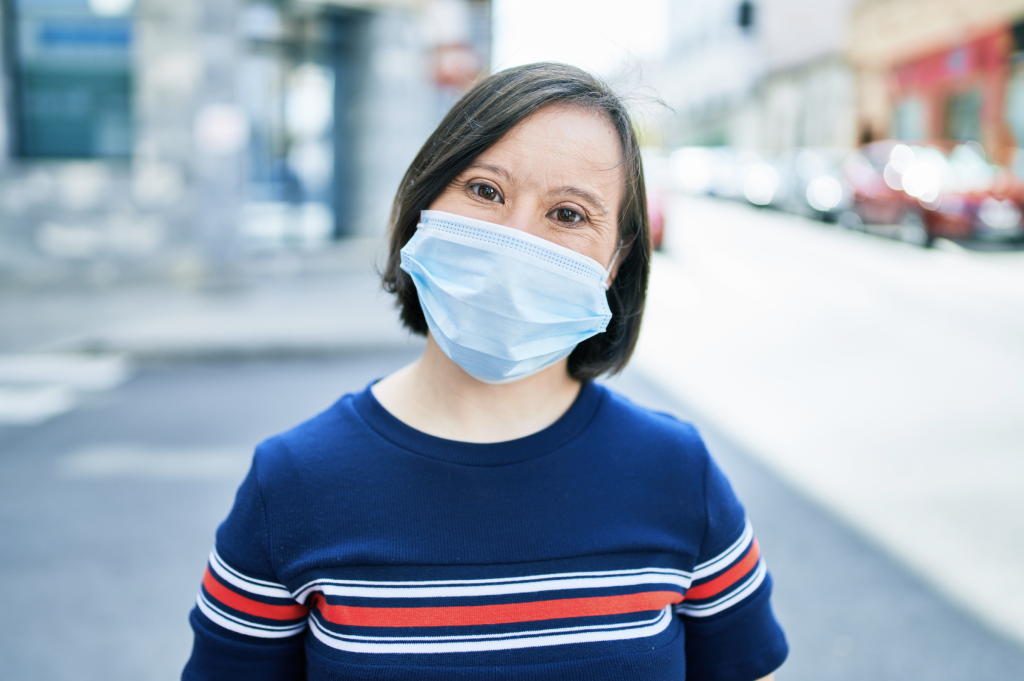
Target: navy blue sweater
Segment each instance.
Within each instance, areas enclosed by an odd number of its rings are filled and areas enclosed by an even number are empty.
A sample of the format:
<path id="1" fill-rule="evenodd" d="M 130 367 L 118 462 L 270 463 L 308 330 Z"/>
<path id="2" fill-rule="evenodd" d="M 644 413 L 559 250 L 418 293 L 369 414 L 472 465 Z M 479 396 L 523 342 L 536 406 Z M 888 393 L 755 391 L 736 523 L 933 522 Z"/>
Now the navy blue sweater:
<path id="1" fill-rule="evenodd" d="M 344 397 L 321 415 L 260 445 L 227 520 L 220 526 L 191 622 L 196 640 L 183 679 L 376 679 L 471 679 L 692 680 L 753 681 L 775 670 L 787 655 L 787 644 L 769 606 L 771 582 L 744 511 L 691 425 L 639 408 L 606 388 L 589 382 L 566 414 L 552 426 L 522 439 L 493 444 L 455 442 L 423 434 L 395 419 L 367 390 Z"/>

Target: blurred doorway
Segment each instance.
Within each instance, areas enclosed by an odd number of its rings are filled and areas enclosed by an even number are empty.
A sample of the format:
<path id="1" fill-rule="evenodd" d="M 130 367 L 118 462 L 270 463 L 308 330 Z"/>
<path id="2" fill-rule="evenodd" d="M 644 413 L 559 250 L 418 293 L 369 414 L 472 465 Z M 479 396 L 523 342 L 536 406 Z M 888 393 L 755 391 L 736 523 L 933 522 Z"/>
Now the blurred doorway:
<path id="1" fill-rule="evenodd" d="M 241 100 L 251 124 L 249 171 L 242 230 L 251 246 L 272 248 L 285 246 L 314 247 L 352 233 L 354 210 L 354 126 L 351 112 L 358 104 L 361 89 L 358 79 L 359 42 L 366 16 L 356 11 L 335 11 L 313 14 L 290 15 L 278 5 L 248 5 L 242 23 L 248 41 L 241 71 Z"/>
<path id="2" fill-rule="evenodd" d="M 904 99 L 895 107 L 895 114 L 894 137 L 899 140 L 910 141 L 919 141 L 927 139 L 925 111 L 925 106 L 920 96 L 912 96 Z"/>

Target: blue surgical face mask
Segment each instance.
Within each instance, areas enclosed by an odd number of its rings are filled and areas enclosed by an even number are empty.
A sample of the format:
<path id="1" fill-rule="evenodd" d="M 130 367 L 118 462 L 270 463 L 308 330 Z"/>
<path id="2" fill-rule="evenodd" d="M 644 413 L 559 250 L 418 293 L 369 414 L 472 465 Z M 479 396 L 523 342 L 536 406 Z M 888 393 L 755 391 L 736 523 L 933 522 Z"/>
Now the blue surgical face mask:
<path id="1" fill-rule="evenodd" d="M 476 379 L 489 383 L 504 383 L 518 380 L 554 364 L 569 355 L 578 343 L 604 331 L 612 316 L 606 294 L 609 272 L 599 263 L 569 249 L 509 227 L 432 210 L 423 211 L 417 231 L 401 251 L 401 268 L 412 277 L 430 332 L 445 354 Z"/>

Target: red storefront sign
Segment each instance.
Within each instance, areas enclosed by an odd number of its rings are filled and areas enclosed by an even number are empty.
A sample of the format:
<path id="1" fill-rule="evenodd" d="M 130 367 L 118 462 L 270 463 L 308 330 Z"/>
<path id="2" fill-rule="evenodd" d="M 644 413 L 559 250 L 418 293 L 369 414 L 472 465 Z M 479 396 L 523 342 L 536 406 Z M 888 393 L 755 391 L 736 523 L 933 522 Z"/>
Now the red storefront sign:
<path id="1" fill-rule="evenodd" d="M 925 55 L 897 66 L 893 74 L 894 98 L 897 102 L 911 97 L 918 98 L 924 106 L 925 127 L 930 138 L 942 138 L 947 136 L 947 103 L 951 97 L 973 90 L 980 95 L 981 107 L 977 123 L 981 133 L 981 141 L 1001 162 L 1006 141 L 1006 129 L 1004 110 L 1009 58 L 1013 48 L 1011 29 L 1007 26 L 991 30 L 963 43 Z"/>
<path id="2" fill-rule="evenodd" d="M 933 89 L 937 86 L 944 86 L 961 79 L 980 76 L 1001 70 L 1005 64 L 1011 47 L 1012 39 L 1008 28 L 1000 29 L 961 45 L 922 57 L 897 67 L 896 72 L 898 86 L 902 92 Z"/>

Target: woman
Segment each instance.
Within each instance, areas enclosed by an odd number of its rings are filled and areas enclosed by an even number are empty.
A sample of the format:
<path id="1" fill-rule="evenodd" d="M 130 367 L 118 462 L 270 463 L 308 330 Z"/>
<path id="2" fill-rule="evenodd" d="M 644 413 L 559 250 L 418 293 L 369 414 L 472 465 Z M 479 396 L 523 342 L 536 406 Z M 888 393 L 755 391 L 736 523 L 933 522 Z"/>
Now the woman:
<path id="1" fill-rule="evenodd" d="M 423 357 L 307 422 L 260 445 L 228 519 L 221 525 L 192 618 L 196 641 L 184 679 L 714 679 L 750 681 L 770 675 L 784 660 L 788 646 L 769 608 L 770 581 L 742 508 L 691 426 L 637 407 L 591 380 L 624 367 L 636 343 L 644 304 L 651 245 L 636 138 L 624 106 L 600 81 L 569 65 L 535 64 L 501 72 L 481 82 L 454 107 L 412 162 L 396 198 L 385 287 L 396 294 L 405 326 L 428 337 Z"/>

